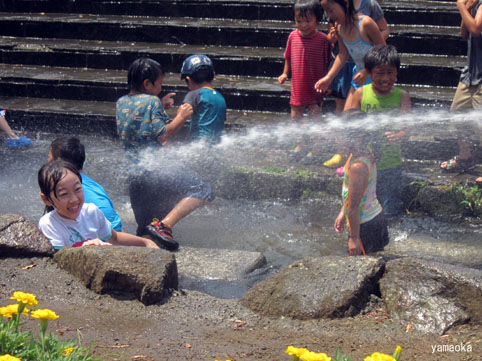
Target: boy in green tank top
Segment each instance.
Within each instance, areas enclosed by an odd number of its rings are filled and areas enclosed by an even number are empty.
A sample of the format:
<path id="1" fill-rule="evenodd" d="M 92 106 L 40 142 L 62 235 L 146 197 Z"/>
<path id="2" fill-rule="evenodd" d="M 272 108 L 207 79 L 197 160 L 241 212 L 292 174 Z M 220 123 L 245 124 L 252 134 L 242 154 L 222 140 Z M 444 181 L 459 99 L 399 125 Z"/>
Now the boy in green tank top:
<path id="1" fill-rule="evenodd" d="M 392 112 L 405 113 L 409 111 L 411 106 L 409 93 L 395 86 L 400 65 L 400 58 L 395 47 L 391 45 L 378 45 L 369 50 L 364 59 L 365 67 L 372 79 L 372 83 L 364 86 L 355 91 L 351 102 L 350 109 L 359 109 L 365 113 L 382 112 Z M 381 150 L 381 158 L 377 163 L 378 176 L 377 181 L 377 197 L 382 205 L 385 216 L 389 218 L 397 216 L 401 213 L 403 204 L 402 197 L 402 162 L 400 141 L 407 136 L 405 128 L 397 131 L 384 131 Z"/>

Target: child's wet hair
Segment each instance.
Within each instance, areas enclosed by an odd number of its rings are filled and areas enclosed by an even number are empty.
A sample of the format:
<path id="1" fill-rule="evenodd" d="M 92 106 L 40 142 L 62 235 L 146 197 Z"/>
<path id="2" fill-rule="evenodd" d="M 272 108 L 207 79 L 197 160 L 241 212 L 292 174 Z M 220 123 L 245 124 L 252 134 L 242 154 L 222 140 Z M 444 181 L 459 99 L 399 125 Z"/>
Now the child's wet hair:
<path id="1" fill-rule="evenodd" d="M 356 153 L 365 148 L 369 153 L 371 153 L 376 162 L 381 159 L 381 154 L 382 142 L 379 130 L 370 129 L 364 122 L 368 115 L 367 113 L 363 112 L 359 109 L 350 109 L 342 113 L 343 118 L 348 119 L 353 123 L 358 125 L 348 126 L 343 130 L 343 141 L 345 146 L 350 153 Z"/>
<path id="2" fill-rule="evenodd" d="M 319 0 L 297 0 L 294 5 L 294 11 L 299 13 L 300 17 L 305 17 L 312 14 L 315 16 L 318 23 L 322 21 L 323 17 L 323 9 Z"/>
<path id="3" fill-rule="evenodd" d="M 382 65 L 390 65 L 395 66 L 398 72 L 400 68 L 400 58 L 396 48 L 392 45 L 376 45 L 371 48 L 364 56 L 364 62 L 366 70 L 370 72 L 377 66 Z"/>
<path id="4" fill-rule="evenodd" d="M 154 84 L 157 79 L 164 74 L 161 65 L 156 61 L 150 58 L 144 57 L 135 60 L 130 66 L 128 72 L 128 85 L 130 90 L 141 91 L 143 86 L 144 80 L 148 80 Z"/>
<path id="5" fill-rule="evenodd" d="M 202 65 L 194 72 L 193 73 L 188 75 L 191 80 L 195 83 L 200 84 L 207 82 L 211 82 L 214 78 L 215 74 L 212 66 Z"/>
<path id="6" fill-rule="evenodd" d="M 43 165 L 40 169 L 38 173 L 38 183 L 41 191 L 45 196 L 48 200 L 52 201 L 51 196 L 52 191 L 57 199 L 56 188 L 57 184 L 59 183 L 64 176 L 64 173 L 68 170 L 75 174 L 79 179 L 82 184 L 82 179 L 80 174 L 76 167 L 71 163 L 61 159 L 59 159 L 47 163 Z M 46 211 L 50 211 L 53 210 L 53 207 L 46 206 Z"/>
<path id="7" fill-rule="evenodd" d="M 86 157 L 85 152 L 85 148 L 78 138 L 71 136 L 72 137 L 66 136 L 57 138 L 51 143 L 50 150 L 53 160 L 61 159 L 69 162 L 73 164 L 79 171 L 83 169 L 84 162 Z"/>

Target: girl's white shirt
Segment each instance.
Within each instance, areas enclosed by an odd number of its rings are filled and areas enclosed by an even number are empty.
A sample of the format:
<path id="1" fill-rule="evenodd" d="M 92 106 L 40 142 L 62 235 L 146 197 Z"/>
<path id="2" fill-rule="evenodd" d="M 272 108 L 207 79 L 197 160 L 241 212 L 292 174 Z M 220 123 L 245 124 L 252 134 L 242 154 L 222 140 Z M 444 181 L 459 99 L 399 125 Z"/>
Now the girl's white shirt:
<path id="1" fill-rule="evenodd" d="M 71 247 L 74 243 L 98 238 L 105 241 L 111 237 L 112 233 L 112 228 L 111 224 L 96 205 L 91 203 L 84 203 L 78 217 L 74 220 L 68 219 L 60 216 L 56 210 L 50 212 L 42 216 L 39 222 L 39 228 L 42 232 L 50 241 L 54 249 L 61 249 L 67 247 Z"/>

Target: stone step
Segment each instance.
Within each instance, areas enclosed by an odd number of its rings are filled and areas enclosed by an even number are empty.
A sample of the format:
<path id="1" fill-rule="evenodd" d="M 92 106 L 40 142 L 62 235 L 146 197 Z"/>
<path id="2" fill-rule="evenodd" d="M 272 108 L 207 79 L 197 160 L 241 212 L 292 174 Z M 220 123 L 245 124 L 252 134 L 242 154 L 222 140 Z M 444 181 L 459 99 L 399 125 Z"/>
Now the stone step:
<path id="1" fill-rule="evenodd" d="M 0 101 L 1 109 L 7 109 L 7 118 L 10 125 L 17 129 L 27 129 L 34 132 L 39 131 L 80 134 L 94 134 L 108 136 L 116 136 L 115 111 L 115 101 L 92 101 L 65 99 L 35 98 L 23 97 L 7 97 L 1 96 Z M 253 125 L 272 124 L 289 120 L 289 113 L 254 111 L 227 109 L 226 131 L 237 131 Z M 167 110 L 172 119 L 175 115 L 175 110 Z M 330 104 L 332 109 L 334 104 Z"/>
<path id="2" fill-rule="evenodd" d="M 59 39 L 49 39 L 14 37 L 2 36 L 0 40 L 0 58 L 3 63 L 33 65 L 45 65 L 77 68 L 122 69 L 127 69 L 132 61 L 141 54 L 158 60 L 163 66 L 164 71 L 174 73 L 179 72 L 181 62 L 191 54 L 204 53 L 210 56 L 214 61 L 216 73 L 220 75 L 278 77 L 282 71 L 284 62 L 283 57 L 284 48 L 234 47 L 187 45 L 182 47 L 172 44 L 156 44 L 141 42 L 125 42 Z M 414 84 L 444 86 L 455 86 L 458 82 L 460 70 L 466 63 L 465 57 L 459 56 L 445 56 L 414 54 L 401 54 L 402 67 L 399 76 L 400 81 L 406 84 Z M 422 72 L 425 77 L 419 77 Z"/>
<path id="3" fill-rule="evenodd" d="M 39 97 L 29 96 L 20 90 L 18 95 L 14 95 L 9 92 L 0 91 L 0 107 L 7 109 L 7 118 L 12 127 L 16 129 L 26 129 L 34 131 L 71 132 L 75 134 L 92 134 L 116 136 L 115 113 L 115 100 L 106 101 L 92 100 L 67 99 L 60 96 L 50 98 L 47 93 L 43 92 L 46 88 L 30 83 L 19 87 L 20 89 L 33 88 L 41 88 Z M 241 109 L 234 109 L 228 98 L 227 130 L 236 130 L 249 126 L 283 121 L 289 118 L 289 92 L 287 88 L 283 95 L 275 97 L 275 103 L 269 112 L 264 105 L 260 110 L 247 110 L 248 105 L 244 105 Z M 456 89 L 452 87 L 430 87 L 401 85 L 401 87 L 410 93 L 413 107 L 436 108 L 448 109 Z M 334 111 L 334 100 L 328 96 L 323 105 L 324 113 Z M 50 76 L 54 89 L 61 81 Z M 177 90 L 164 85 L 163 94 Z M 176 104 L 181 102 L 183 93 L 177 93 Z M 254 95 L 251 100 L 256 101 L 264 97 Z M 44 68 L 45 81 L 50 78 Z M 118 90 L 119 94 L 123 95 L 127 90 Z M 17 67 L 17 71 L 22 71 L 23 67 Z M 89 70 L 94 74 L 99 73 L 94 70 Z M 166 82 L 171 75 L 167 73 Z M 5 65 L 0 64 L 0 70 Z M 0 82 L 2 90 L 4 84 Z M 171 118 L 175 114 L 170 112 Z M 222 93 L 226 96 L 224 88 Z M 121 73 L 116 76 L 121 77 Z"/>
<path id="4" fill-rule="evenodd" d="M 0 31 L 0 35 L 6 36 L 52 38 L 79 39 L 105 41 L 118 41 L 164 43 L 206 45 L 257 46 L 284 47 L 288 36 L 294 27 L 292 21 L 266 21 L 253 23 L 249 20 L 190 18 L 178 18 L 143 16 L 89 15 L 53 13 L 26 14 L 21 13 L 0 13 L 0 20 L 3 25 Z M 403 25 L 392 25 L 388 42 L 396 46 L 400 52 L 454 55 L 466 55 L 466 41 L 459 36 L 459 29 L 455 26 Z M 325 22 L 319 28 L 326 29 Z"/>
<path id="5" fill-rule="evenodd" d="M 70 99 L 90 101 L 109 101 L 113 102 L 126 93 L 126 70 L 75 68 L 22 65 L 0 64 L 0 96 L 7 97 L 20 97 L 66 99 Z M 289 106 L 290 84 L 279 85 L 275 78 L 261 77 L 241 77 L 226 75 L 218 75 L 215 80 L 214 86 L 221 91 L 225 98 L 229 109 L 261 111 L 288 112 Z M 412 95 L 414 105 L 435 106 L 447 106 L 454 92 L 454 87 L 411 86 L 402 84 Z M 181 81 L 179 73 L 166 73 L 163 82 L 163 93 L 174 92 L 178 94 L 175 99 L 177 105 L 182 100 L 187 90 L 185 83 Z"/>
<path id="6" fill-rule="evenodd" d="M 39 0 L 35 1 L 29 0 L 22 0 L 18 1 L 3 1 L 0 5 L 0 11 L 11 12 L 24 12 L 27 8 L 29 12 L 58 12 L 71 13 L 152 16 L 216 18 L 256 20 L 274 20 L 293 21 L 293 0 L 266 0 L 262 1 L 248 0 L 201 0 L 179 1 L 162 0 L 152 1 L 139 0 L 125 1 L 77 1 L 69 0 L 59 1 Z M 388 24 L 417 24 L 448 25 L 457 26 L 460 22 L 460 17 L 454 16 L 458 11 L 454 1 L 437 0 L 433 1 L 428 0 L 402 1 L 389 0 L 380 2 L 385 14 Z"/>

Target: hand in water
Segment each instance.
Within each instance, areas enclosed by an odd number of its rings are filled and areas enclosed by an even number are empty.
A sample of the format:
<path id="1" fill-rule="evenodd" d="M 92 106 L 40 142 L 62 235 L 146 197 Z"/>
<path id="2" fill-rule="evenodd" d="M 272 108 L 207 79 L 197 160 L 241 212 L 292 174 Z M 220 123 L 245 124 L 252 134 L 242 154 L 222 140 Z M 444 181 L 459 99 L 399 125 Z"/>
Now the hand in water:
<path id="1" fill-rule="evenodd" d="M 348 241 L 348 255 L 351 256 L 358 256 L 363 254 L 361 247 L 361 239 L 357 238 L 359 239 L 352 238 L 350 237 Z"/>

